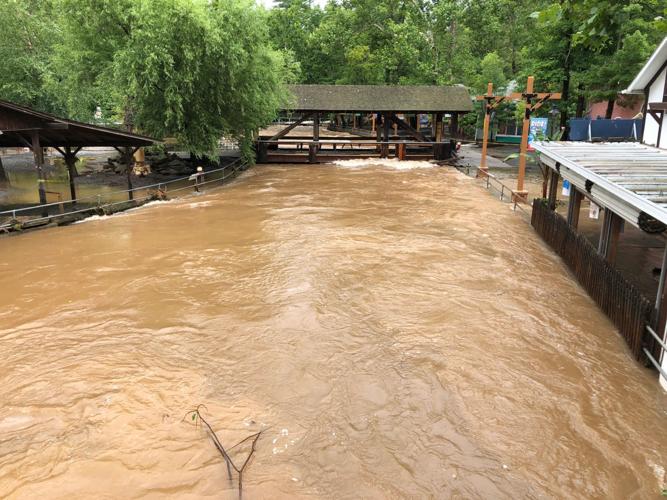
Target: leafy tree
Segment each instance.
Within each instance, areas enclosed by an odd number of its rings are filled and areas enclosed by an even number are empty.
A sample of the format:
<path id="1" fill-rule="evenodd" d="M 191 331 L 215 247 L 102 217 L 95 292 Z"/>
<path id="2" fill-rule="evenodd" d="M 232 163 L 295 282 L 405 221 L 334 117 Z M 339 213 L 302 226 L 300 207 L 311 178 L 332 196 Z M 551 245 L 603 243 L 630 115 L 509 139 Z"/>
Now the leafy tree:
<path id="1" fill-rule="evenodd" d="M 51 5 L 49 0 L 3 0 L 0 4 L 0 59 L 2 63 L 2 75 L 0 79 L 0 98 L 49 111 L 57 111 L 61 108 L 58 103 L 58 96 L 48 91 L 47 84 L 50 78 L 50 60 L 54 43 L 59 35 L 57 27 L 50 21 Z"/>
<path id="2" fill-rule="evenodd" d="M 158 137 L 175 136 L 188 149 L 196 153 L 212 152 L 222 134 L 239 138 L 248 157 L 253 133 L 272 119 L 285 97 L 281 82 L 287 76 L 283 59 L 280 54 L 268 48 L 268 33 L 264 13 L 245 0 L 220 0 L 213 2 L 201 0 L 60 0 L 65 36 L 57 51 L 61 79 L 59 83 L 67 96 L 71 114 L 86 116 L 100 103 L 127 126 Z"/>

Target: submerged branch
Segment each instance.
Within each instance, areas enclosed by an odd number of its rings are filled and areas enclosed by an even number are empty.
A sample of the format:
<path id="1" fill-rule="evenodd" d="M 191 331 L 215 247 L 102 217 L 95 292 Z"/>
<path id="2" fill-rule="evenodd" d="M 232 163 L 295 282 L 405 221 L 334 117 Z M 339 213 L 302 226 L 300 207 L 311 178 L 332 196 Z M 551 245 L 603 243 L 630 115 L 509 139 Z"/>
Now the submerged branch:
<path id="1" fill-rule="evenodd" d="M 197 408 L 186 413 L 184 420 L 189 416 L 196 426 L 199 421 L 204 424 L 206 430 L 220 454 L 225 461 L 227 468 L 228 475 L 230 482 L 232 479 L 232 469 L 238 473 L 238 483 L 239 499 L 241 500 L 243 496 L 243 474 L 245 470 L 256 450 L 256 444 L 263 431 L 263 430 L 248 436 L 229 448 L 230 451 L 251 440 L 251 449 L 243 464 L 239 467 L 235 464 L 222 444 L 214 430 L 200 412 L 201 408 L 207 408 L 203 405 L 199 405 Z"/>

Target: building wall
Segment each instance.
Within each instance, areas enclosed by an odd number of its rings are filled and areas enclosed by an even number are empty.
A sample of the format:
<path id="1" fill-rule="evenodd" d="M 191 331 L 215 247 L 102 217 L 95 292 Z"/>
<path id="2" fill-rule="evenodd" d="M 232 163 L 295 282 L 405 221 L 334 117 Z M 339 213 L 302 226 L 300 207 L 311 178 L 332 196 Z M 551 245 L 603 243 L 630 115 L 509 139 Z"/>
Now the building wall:
<path id="1" fill-rule="evenodd" d="M 645 124 L 643 141 L 645 144 L 655 146 L 657 143 L 659 125 L 653 117 L 648 112 L 647 114 Z M 649 102 L 662 102 L 663 98 L 663 93 L 665 86 L 665 80 L 667 73 L 667 69 L 665 69 L 659 77 L 658 77 L 650 88 L 649 93 Z M 667 126 L 663 126 L 660 143 L 662 148 L 667 148 Z"/>
<path id="2" fill-rule="evenodd" d="M 612 114 L 612 118 L 632 119 L 639 113 L 642 111 L 643 99 L 634 103 L 629 107 L 622 106 L 617 99 L 615 103 Z M 590 119 L 595 119 L 598 117 L 605 118 L 607 107 L 607 101 L 599 101 L 591 104 L 587 114 Z"/>

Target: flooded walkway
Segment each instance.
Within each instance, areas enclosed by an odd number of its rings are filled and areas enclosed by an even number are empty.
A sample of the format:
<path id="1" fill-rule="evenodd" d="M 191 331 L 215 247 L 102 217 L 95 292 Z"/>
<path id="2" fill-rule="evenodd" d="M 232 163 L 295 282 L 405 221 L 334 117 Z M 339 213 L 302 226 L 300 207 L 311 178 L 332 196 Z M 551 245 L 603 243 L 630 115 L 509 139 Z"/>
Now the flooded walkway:
<path id="1" fill-rule="evenodd" d="M 237 496 L 217 452 L 202 430 L 183 422 L 184 413 L 198 404 L 206 403 L 205 415 L 227 445 L 266 427 L 244 479 L 246 498 L 655 498 L 663 485 L 667 455 L 667 401 L 654 374 L 636 365 L 612 326 L 525 221 L 457 171 L 445 168 L 262 166 L 246 172 L 236 183 L 204 195 L 147 207 L 107 218 L 0 240 L 0 341 L 4 358 L 0 370 L 0 498 L 135 498 L 171 495 L 182 498 Z"/>

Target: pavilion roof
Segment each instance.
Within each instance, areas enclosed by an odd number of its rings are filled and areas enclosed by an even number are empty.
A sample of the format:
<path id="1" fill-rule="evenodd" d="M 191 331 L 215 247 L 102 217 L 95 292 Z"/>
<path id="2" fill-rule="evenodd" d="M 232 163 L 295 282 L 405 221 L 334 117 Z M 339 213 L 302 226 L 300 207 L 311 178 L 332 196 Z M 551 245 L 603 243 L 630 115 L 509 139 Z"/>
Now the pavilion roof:
<path id="1" fill-rule="evenodd" d="M 397 86 L 375 85 L 291 85 L 287 87 L 293 96 L 293 102 L 286 108 L 291 111 L 302 112 L 388 112 L 417 113 L 450 112 L 465 113 L 473 110 L 473 104 L 468 90 L 462 86 Z"/>
<path id="2" fill-rule="evenodd" d="M 29 146 L 31 135 L 35 130 L 39 132 L 40 143 L 41 147 L 94 147 L 98 146 L 137 147 L 148 146 L 158 141 L 152 138 L 127 132 L 122 130 L 94 125 L 58 117 L 9 102 L 0 100 L 0 147 L 20 147 Z"/>

